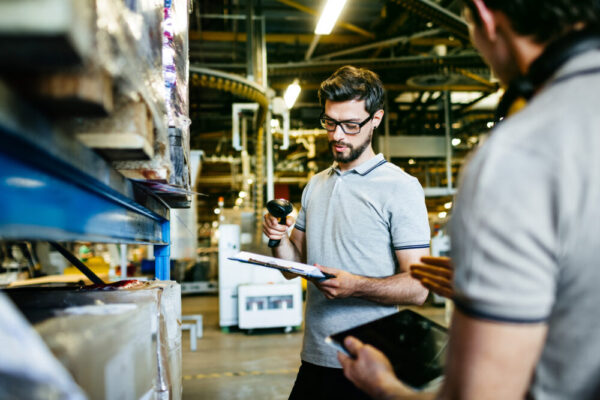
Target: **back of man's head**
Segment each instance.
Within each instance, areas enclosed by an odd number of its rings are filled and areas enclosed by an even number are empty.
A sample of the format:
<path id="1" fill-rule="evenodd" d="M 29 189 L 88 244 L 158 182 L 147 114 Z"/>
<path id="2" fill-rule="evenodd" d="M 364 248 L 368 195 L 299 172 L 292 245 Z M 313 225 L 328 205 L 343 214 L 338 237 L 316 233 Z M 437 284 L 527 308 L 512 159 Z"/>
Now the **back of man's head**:
<path id="1" fill-rule="evenodd" d="M 321 84 L 318 93 L 321 106 L 324 107 L 327 100 L 338 102 L 352 100 L 365 100 L 365 109 L 369 114 L 373 114 L 378 110 L 383 108 L 384 96 L 384 91 L 382 83 L 377 74 L 367 69 L 350 66 L 344 66 L 335 71 L 330 77 Z"/>
<path id="2" fill-rule="evenodd" d="M 530 36 L 537 42 L 541 44 L 547 43 L 565 34 L 578 24 L 583 24 L 587 26 L 598 26 L 600 22 L 600 0 L 481 0 L 489 9 L 502 12 L 508 17 L 515 32 L 524 36 Z M 473 0 L 462 0 L 471 11 L 477 22 L 477 14 Z"/>

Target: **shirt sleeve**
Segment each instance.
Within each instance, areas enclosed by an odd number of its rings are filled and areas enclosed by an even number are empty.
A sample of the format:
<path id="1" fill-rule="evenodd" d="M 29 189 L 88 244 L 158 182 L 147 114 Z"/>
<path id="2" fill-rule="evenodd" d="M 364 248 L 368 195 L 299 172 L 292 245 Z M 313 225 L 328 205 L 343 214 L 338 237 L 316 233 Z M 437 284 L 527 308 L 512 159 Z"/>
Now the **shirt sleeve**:
<path id="1" fill-rule="evenodd" d="M 420 248 L 428 248 L 430 245 L 430 231 L 427 212 L 425 203 L 424 192 L 419 182 L 416 178 L 412 178 L 408 183 L 397 187 L 392 195 L 392 200 L 388 202 L 388 215 L 390 222 L 390 229 L 393 245 L 395 250 L 404 250 Z"/>
<path id="2" fill-rule="evenodd" d="M 455 303 L 460 310 L 471 316 L 507 322 L 526 323 L 540 322 L 547 319 L 554 301 L 557 270 L 556 212 L 552 168 L 549 164 L 546 156 L 516 149 L 506 149 L 494 153 L 478 154 L 467 167 L 456 201 L 450 228 L 452 243 L 451 253 L 455 267 Z"/>
<path id="3" fill-rule="evenodd" d="M 294 228 L 305 233 L 306 229 L 306 213 L 308 197 L 308 194 L 310 191 L 311 182 L 309 182 L 305 187 L 302 194 L 301 201 L 301 207 L 295 222 Z"/>

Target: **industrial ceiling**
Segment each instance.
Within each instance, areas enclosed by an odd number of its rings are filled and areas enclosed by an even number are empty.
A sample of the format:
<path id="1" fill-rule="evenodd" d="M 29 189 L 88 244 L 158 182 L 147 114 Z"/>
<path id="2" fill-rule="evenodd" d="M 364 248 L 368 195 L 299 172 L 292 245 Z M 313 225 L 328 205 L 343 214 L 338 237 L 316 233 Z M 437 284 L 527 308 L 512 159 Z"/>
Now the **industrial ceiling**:
<path id="1" fill-rule="evenodd" d="M 303 90 L 290 112 L 290 126 L 292 131 L 317 129 L 321 108 L 318 102 L 317 91 L 320 83 L 339 67 L 348 64 L 372 69 L 380 75 L 386 89 L 388 122 L 377 130 L 375 149 L 379 150 L 383 137 L 447 137 L 454 139 L 451 163 L 440 157 L 386 154 L 392 161 L 420 179 L 425 188 L 448 187 L 450 179 L 454 181 L 463 159 L 493 123 L 493 112 L 499 88 L 490 71 L 469 42 L 467 26 L 460 16 L 459 0 L 348 0 L 331 34 L 318 36 L 313 33 L 323 4 L 324 0 L 195 0 L 190 18 L 190 85 L 191 147 L 205 152 L 197 190 L 209 195 L 200 199 L 199 213 L 201 222 L 214 219 L 212 212 L 220 195 L 225 198 L 225 206 L 233 206 L 241 187 L 235 176 L 241 173 L 240 153 L 232 144 L 232 103 L 250 101 L 229 83 L 206 85 L 214 77 L 194 71 L 218 71 L 226 77 L 233 75 L 254 80 L 260 85 L 265 76 L 260 61 L 266 61 L 266 78 L 272 95 L 282 96 L 286 87 L 296 79 Z M 312 171 L 325 169 L 331 162 L 325 135 L 313 135 L 312 155 L 307 137 L 291 138 L 289 148 L 283 151 L 281 135 L 274 135 L 275 184 L 285 184 L 293 201 L 298 201 L 302 188 Z M 257 126 L 249 126 L 248 151 L 256 164 Z M 432 196 L 427 200 L 430 210 L 440 209 L 451 198 L 447 196 Z M 250 25 L 245 22 L 250 19 L 255 22 Z"/>

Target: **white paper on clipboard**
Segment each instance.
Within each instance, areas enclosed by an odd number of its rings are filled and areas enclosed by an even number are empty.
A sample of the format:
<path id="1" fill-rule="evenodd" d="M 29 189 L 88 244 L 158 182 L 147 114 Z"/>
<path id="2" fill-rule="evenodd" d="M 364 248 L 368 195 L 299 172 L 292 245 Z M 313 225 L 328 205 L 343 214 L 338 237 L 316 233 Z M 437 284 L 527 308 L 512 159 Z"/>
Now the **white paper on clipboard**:
<path id="1" fill-rule="evenodd" d="M 334 275 L 324 273 L 316 267 L 306 264 L 253 253 L 243 251 L 238 253 L 234 256 L 228 258 L 231 260 L 247 263 L 264 267 L 277 269 L 281 271 L 293 273 L 307 278 L 326 279 L 334 277 Z"/>

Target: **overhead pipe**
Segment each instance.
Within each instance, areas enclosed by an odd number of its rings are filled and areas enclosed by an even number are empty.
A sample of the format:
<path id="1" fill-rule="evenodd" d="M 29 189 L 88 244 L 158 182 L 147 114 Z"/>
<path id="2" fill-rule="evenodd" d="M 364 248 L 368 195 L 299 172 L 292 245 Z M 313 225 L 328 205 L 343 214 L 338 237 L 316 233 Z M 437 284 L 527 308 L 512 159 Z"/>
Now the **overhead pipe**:
<path id="1" fill-rule="evenodd" d="M 241 112 L 246 111 L 252 111 L 257 112 L 259 108 L 259 103 L 232 103 L 232 142 L 234 149 L 238 151 L 242 151 L 243 147 L 240 143 L 240 116 Z"/>

